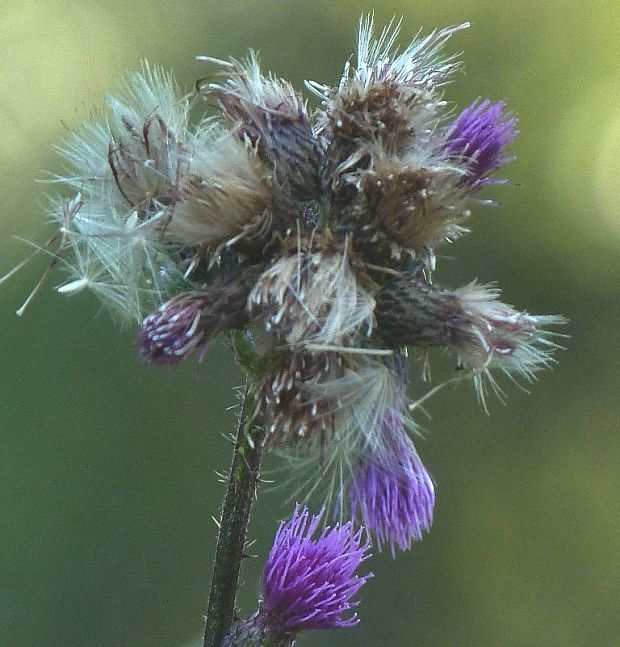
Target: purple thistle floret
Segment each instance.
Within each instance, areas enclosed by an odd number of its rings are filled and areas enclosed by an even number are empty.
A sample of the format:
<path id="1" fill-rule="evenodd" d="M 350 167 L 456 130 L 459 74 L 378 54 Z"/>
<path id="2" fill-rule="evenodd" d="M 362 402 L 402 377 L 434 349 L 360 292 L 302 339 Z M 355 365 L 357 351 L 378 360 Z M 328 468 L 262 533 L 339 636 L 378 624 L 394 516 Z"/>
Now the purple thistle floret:
<path id="1" fill-rule="evenodd" d="M 403 428 L 402 414 L 387 415 L 383 425 L 387 440 L 380 454 L 369 453 L 360 465 L 350 486 L 349 495 L 353 518 L 360 521 L 373 536 L 379 551 L 384 544 L 389 544 L 393 557 L 397 546 L 400 550 L 410 549 L 412 541 L 421 539 L 424 532 L 429 530 L 432 523 L 435 500 L 434 486 L 431 478 L 419 457 L 411 440 Z"/>
<path id="2" fill-rule="evenodd" d="M 274 636 L 295 635 L 303 630 L 339 628 L 350 628 L 358 623 L 357 614 L 346 615 L 358 603 L 351 600 L 372 574 L 355 575 L 359 566 L 368 556 L 369 544 L 362 529 L 355 530 L 351 522 L 329 528 L 325 527 L 316 538 L 312 538 L 319 527 L 322 514 L 311 517 L 307 509 L 297 506 L 291 520 L 281 523 L 265 566 L 261 582 L 262 601 L 259 612 L 259 621 Z"/>
<path id="3" fill-rule="evenodd" d="M 478 98 L 467 108 L 462 111 L 447 129 L 444 150 L 448 157 L 458 162 L 465 161 L 470 168 L 470 172 L 465 181 L 469 185 L 476 187 L 488 184 L 502 184 L 505 180 L 488 178 L 489 174 L 513 158 L 503 156 L 505 148 L 517 134 L 516 125 L 518 120 L 509 113 L 504 113 L 505 103 L 501 101 L 493 104 L 488 99 L 481 102 Z"/>

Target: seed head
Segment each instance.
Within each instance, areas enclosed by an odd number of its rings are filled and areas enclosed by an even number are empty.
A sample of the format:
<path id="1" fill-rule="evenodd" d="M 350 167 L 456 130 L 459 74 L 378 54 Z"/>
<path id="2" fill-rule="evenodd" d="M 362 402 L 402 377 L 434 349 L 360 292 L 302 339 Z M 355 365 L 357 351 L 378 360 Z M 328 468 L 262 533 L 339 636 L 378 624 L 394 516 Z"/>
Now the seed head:
<path id="1" fill-rule="evenodd" d="M 164 232 L 166 240 L 191 247 L 197 246 L 219 251 L 220 246 L 250 238 L 254 245 L 269 234 L 269 228 L 272 217 L 273 198 L 270 177 L 265 171 L 253 148 L 216 124 L 205 123 L 197 132 L 193 141 L 194 152 L 187 176 L 179 191 L 179 198 L 165 225 Z"/>

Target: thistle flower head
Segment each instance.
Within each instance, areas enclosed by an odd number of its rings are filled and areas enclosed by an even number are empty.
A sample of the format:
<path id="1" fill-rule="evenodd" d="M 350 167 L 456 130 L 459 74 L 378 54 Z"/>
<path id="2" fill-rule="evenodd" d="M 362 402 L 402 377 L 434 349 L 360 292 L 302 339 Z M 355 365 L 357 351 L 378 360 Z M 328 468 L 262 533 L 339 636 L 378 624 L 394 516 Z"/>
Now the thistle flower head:
<path id="1" fill-rule="evenodd" d="M 276 636 L 291 634 L 295 635 L 304 630 L 353 627 L 358 621 L 357 615 L 349 613 L 357 604 L 353 599 L 372 574 L 360 576 L 356 574 L 360 564 L 368 557 L 369 544 L 364 538 L 363 531 L 354 529 L 351 523 L 320 529 L 321 515 L 311 516 L 307 509 L 297 507 L 291 519 L 280 525 L 264 568 L 261 584 L 262 601 L 259 612 L 259 623 L 267 628 Z"/>
<path id="2" fill-rule="evenodd" d="M 356 67 L 347 62 L 340 83 L 336 88 L 311 82 L 307 86 L 323 99 L 326 109 L 323 119 L 323 127 L 331 131 L 335 139 L 334 143 L 342 145 L 342 152 L 348 149 L 342 140 L 361 140 L 368 144 L 377 138 L 392 148 L 400 150 L 430 130 L 432 117 L 444 104 L 436 90 L 445 83 L 460 65 L 452 56 L 440 58 L 442 48 L 453 33 L 468 27 L 468 23 L 432 32 L 428 36 L 416 39 L 400 53 L 395 46 L 401 23 L 392 21 L 375 39 L 373 18 L 370 16 L 360 21 Z"/>
<path id="3" fill-rule="evenodd" d="M 261 72 L 257 55 L 253 51 L 245 62 L 233 59 L 229 62 L 203 57 L 198 59 L 223 66 L 229 78 L 223 83 L 199 83 L 200 91 L 215 99 L 236 136 L 255 147 L 259 155 L 273 172 L 277 181 L 290 194 L 301 200 L 314 198 L 320 190 L 319 172 L 323 141 L 316 131 L 312 117 L 300 93 L 294 89 L 290 83 L 271 74 L 264 76 Z"/>
<path id="4" fill-rule="evenodd" d="M 203 311 L 206 306 L 205 296 L 201 294 L 182 293 L 164 304 L 154 313 L 145 318 L 139 330 L 138 337 L 138 345 L 140 353 L 144 358 L 159 364 L 175 363 L 184 359 L 187 355 L 205 348 L 211 335 L 206 326 Z"/>
<path id="5" fill-rule="evenodd" d="M 272 263 L 258 280 L 249 297 L 248 304 L 251 315 L 264 319 L 263 327 L 266 332 L 276 335 L 292 348 L 315 350 L 319 346 L 334 346 L 347 345 L 357 337 L 369 337 L 373 328 L 375 303 L 373 297 L 358 281 L 351 265 L 346 244 L 343 250 L 317 250 L 312 252 L 299 249 L 292 256 L 284 256 Z"/>
<path id="6" fill-rule="evenodd" d="M 371 451 L 365 453 L 356 467 L 349 488 L 350 507 L 353 517 L 366 527 L 380 551 L 383 544 L 389 544 L 393 555 L 396 547 L 402 550 L 409 549 L 413 540 L 421 539 L 424 531 L 428 531 L 432 523 L 435 498 L 433 483 L 404 428 L 402 411 L 387 412 L 383 421 L 384 441 L 381 452 Z"/>
<path id="7" fill-rule="evenodd" d="M 459 369 L 472 375 L 479 396 L 484 403 L 485 385 L 487 381 L 500 397 L 502 392 L 493 375 L 494 369 L 498 369 L 510 378 L 521 377 L 530 382 L 539 370 L 550 366 L 554 361 L 551 353 L 561 347 L 552 339 L 561 335 L 551 332 L 545 327 L 565 324 L 566 320 L 558 315 L 532 315 L 518 311 L 499 300 L 500 291 L 492 286 L 473 283 L 455 290 L 448 290 L 429 284 L 415 276 L 404 276 L 386 285 L 377 297 L 377 311 L 378 325 L 393 342 L 425 348 L 440 346 L 446 347 L 457 355 Z"/>
<path id="8" fill-rule="evenodd" d="M 248 272 L 232 271 L 225 279 L 192 292 L 181 292 L 158 308 L 157 311 L 146 317 L 138 330 L 137 341 L 140 354 L 145 360 L 160 364 L 171 364 L 180 362 L 190 355 L 198 352 L 201 359 L 209 342 L 222 330 L 230 330 L 242 328 L 247 322 L 244 307 L 248 296 L 249 286 L 247 282 Z"/>
<path id="9" fill-rule="evenodd" d="M 516 125 L 517 119 L 504 111 L 505 106 L 504 102 L 491 103 L 488 99 L 483 101 L 476 100 L 468 108 L 464 109 L 448 127 L 445 137 L 444 150 L 448 157 L 460 162 L 464 162 L 470 169 L 465 181 L 470 185 L 476 187 L 486 184 L 496 184 L 505 182 L 488 176 L 501 165 L 511 159 L 504 156 L 505 147 L 517 136 Z"/>

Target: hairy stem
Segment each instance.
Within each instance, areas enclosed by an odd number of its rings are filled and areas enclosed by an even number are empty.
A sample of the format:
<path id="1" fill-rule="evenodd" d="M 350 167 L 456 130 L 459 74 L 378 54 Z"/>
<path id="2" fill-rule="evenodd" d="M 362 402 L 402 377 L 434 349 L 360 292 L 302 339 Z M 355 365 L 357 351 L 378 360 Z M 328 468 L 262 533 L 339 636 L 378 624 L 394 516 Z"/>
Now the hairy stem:
<path id="1" fill-rule="evenodd" d="M 265 433 L 262 426 L 256 424 L 252 414 L 248 414 L 253 396 L 249 380 L 246 385 L 234 449 L 222 511 L 209 598 L 204 639 L 204 647 L 219 647 L 230 628 L 234 617 L 235 599 L 251 507 L 254 500 L 262 453 L 262 447 Z"/>

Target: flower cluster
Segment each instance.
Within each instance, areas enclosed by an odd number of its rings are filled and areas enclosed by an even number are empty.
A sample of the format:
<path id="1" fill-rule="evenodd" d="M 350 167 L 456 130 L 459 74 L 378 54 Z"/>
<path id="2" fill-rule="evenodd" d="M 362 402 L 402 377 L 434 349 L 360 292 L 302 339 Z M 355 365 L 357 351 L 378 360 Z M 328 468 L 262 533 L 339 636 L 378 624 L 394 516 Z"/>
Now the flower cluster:
<path id="1" fill-rule="evenodd" d="M 290 646 L 301 631 L 353 627 L 358 623 L 357 615 L 349 612 L 358 604 L 353 599 L 372 574 L 357 576 L 357 570 L 367 557 L 370 546 L 361 529 L 355 530 L 351 522 L 321 529 L 321 515 L 311 516 L 308 510 L 296 507 L 293 517 L 280 525 L 265 565 L 261 581 L 261 599 L 258 612 L 250 619 L 235 626 L 224 642 L 224 647 L 232 647 L 268 644 L 280 647 Z"/>
<path id="2" fill-rule="evenodd" d="M 377 544 L 405 549 L 431 526 L 435 487 L 407 432 L 414 428 L 407 408 L 407 349 L 442 347 L 453 353 L 461 375 L 471 377 L 482 400 L 489 386 L 501 394 L 495 371 L 530 380 L 539 368 L 550 365 L 555 344 L 546 326 L 564 323 L 559 316 L 532 316 L 500 302 L 497 288 L 473 284 L 452 290 L 433 283 L 437 247 L 464 234 L 469 210 L 480 188 L 505 181 L 492 176 L 509 158 L 505 150 L 516 134 L 516 121 L 501 102 L 477 101 L 451 119 L 442 90 L 461 65 L 454 57 L 441 53 L 447 40 L 468 24 L 437 30 L 397 51 L 398 26 L 389 26 L 376 38 L 371 18 L 361 21 L 356 64 L 347 63 L 337 85 L 306 83 L 321 103 L 313 109 L 288 82 L 260 71 L 258 59 L 220 61 L 200 56 L 205 64 L 219 66 L 223 78 L 199 81 L 197 95 L 218 106 L 219 116 L 189 125 L 190 102 L 167 72 L 148 66 L 128 78 L 119 96 L 108 98 L 106 116 L 91 119 L 60 149 L 69 169 L 53 181 L 70 189 L 73 197 L 53 201 L 50 212 L 60 228 L 45 247 L 70 274 L 58 291 L 69 294 L 90 288 L 123 317 L 139 322 L 138 345 L 144 360 L 169 364 L 203 352 L 218 333 L 241 331 L 253 354 L 251 365 L 256 395 L 254 416 L 267 430 L 267 445 L 321 476 L 310 480 L 310 491 L 320 479 L 337 509 L 365 525 Z M 270 577 L 265 578 L 265 605 L 270 605 Z"/>

